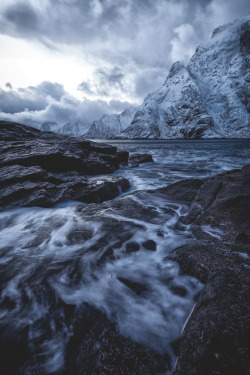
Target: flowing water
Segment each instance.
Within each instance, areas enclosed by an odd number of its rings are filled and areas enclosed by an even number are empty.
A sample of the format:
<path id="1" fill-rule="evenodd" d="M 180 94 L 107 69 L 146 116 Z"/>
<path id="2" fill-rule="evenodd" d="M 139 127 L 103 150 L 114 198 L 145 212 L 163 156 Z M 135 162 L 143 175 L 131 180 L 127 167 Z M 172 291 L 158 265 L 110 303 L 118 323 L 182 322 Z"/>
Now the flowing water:
<path id="1" fill-rule="evenodd" d="M 10 210 L 0 213 L 0 279 L 1 285 L 0 308 L 0 350 L 6 354 L 0 364 L 1 373 L 14 374 L 17 368 L 23 368 L 20 373 L 33 374 L 31 362 L 40 362 L 39 373 L 61 374 L 65 366 L 65 354 L 72 332 L 72 328 L 66 306 L 78 306 L 85 302 L 103 312 L 115 323 L 121 334 L 162 354 L 169 353 L 174 365 L 175 357 L 171 344 L 179 338 L 185 323 L 194 305 L 196 297 L 203 285 L 194 278 L 181 273 L 178 264 L 169 259 L 169 254 L 176 248 L 187 243 L 192 237 L 189 227 L 182 224 L 180 218 L 189 210 L 185 205 L 169 202 L 160 194 L 149 194 L 145 190 L 160 187 L 185 178 L 203 178 L 250 163 L 250 140 L 215 141 L 124 141 L 108 142 L 123 150 L 152 154 L 154 162 L 142 165 L 138 168 L 123 167 L 115 173 L 130 179 L 132 192 L 111 203 L 86 205 L 75 202 L 67 202 L 52 209 L 34 208 Z M 139 189 L 143 191 L 131 194 Z"/>

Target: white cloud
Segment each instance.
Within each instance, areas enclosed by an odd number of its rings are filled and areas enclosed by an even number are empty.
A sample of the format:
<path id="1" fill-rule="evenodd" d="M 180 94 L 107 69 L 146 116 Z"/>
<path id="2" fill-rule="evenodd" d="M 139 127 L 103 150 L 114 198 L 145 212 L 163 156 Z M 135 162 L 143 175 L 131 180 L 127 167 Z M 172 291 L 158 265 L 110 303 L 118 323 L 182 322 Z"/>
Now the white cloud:
<path id="1" fill-rule="evenodd" d="M 172 62 L 179 61 L 183 61 L 181 62 L 189 63 L 188 62 L 193 54 L 195 49 L 197 46 L 199 40 L 198 36 L 197 36 L 193 26 L 189 24 L 182 24 L 182 25 L 174 29 L 174 31 L 176 35 L 171 41 L 172 48 L 171 53 L 171 58 Z"/>
<path id="2" fill-rule="evenodd" d="M 99 0 L 92 0 L 91 3 L 92 10 L 94 18 L 95 17 L 96 18 L 100 17 L 103 12 L 103 8 Z"/>
<path id="3" fill-rule="evenodd" d="M 210 38 L 213 28 L 250 12 L 248 0 L 176 0 L 42 0 L 0 0 L 0 47 L 1 51 L 0 64 L 0 84 L 3 88 L 6 82 L 11 82 L 13 87 L 37 86 L 41 81 L 59 82 L 64 86 L 66 91 L 79 100 L 83 98 L 83 92 L 76 88 L 82 83 L 85 98 L 97 101 L 104 98 L 109 102 L 114 98 L 121 102 L 132 102 L 137 104 L 151 91 L 155 90 L 164 81 L 173 62 L 179 59 L 187 63 L 198 44 Z M 110 81 L 104 77 L 116 68 L 122 73 L 121 80 Z M 95 74 L 99 71 L 105 74 Z"/>
<path id="4" fill-rule="evenodd" d="M 78 100 L 66 92 L 61 85 L 55 83 L 43 82 L 35 87 L 30 87 L 16 90 L 10 88 L 7 90 L 0 89 L 0 119 L 18 122 L 37 127 L 47 122 L 57 123 L 59 125 L 63 125 L 69 122 L 73 122 L 80 121 L 86 125 L 86 130 L 94 120 L 99 119 L 104 113 L 108 114 L 119 113 L 126 108 L 132 103 L 115 100 L 107 102 L 103 100 L 90 100 L 86 99 L 82 101 Z"/>

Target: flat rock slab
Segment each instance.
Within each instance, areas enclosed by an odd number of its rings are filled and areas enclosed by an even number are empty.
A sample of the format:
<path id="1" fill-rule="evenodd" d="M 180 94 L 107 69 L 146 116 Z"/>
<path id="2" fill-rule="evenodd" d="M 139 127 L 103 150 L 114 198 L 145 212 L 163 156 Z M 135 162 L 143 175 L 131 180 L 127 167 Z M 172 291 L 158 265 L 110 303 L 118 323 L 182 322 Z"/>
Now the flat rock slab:
<path id="1" fill-rule="evenodd" d="M 0 121 L 0 209 L 7 209 L 17 207 L 37 206 L 50 207 L 65 200 L 73 200 L 85 202 L 101 202 L 107 199 L 112 199 L 129 188 L 129 182 L 124 178 L 117 176 L 102 176 L 112 173 L 118 168 L 120 163 L 128 161 L 128 153 L 117 153 L 116 147 L 69 137 L 53 133 L 46 133 L 30 127 L 10 122 Z M 95 175 L 102 175 L 96 179 Z"/>

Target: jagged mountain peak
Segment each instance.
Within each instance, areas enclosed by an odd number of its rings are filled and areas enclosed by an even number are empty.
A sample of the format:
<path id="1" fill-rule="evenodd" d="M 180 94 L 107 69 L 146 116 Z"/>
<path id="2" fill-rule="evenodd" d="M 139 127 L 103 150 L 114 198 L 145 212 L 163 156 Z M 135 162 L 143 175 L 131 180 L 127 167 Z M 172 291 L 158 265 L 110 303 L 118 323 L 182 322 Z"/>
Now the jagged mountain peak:
<path id="1" fill-rule="evenodd" d="M 177 138 L 246 137 L 250 137 L 249 112 L 249 83 L 250 79 L 249 56 L 249 49 L 250 27 L 249 16 L 218 28 L 214 32 L 211 40 L 198 47 L 186 68 L 181 62 L 175 62 L 172 66 L 164 84 L 157 92 L 147 97 L 137 111 L 133 120 L 126 130 L 122 133 L 123 137 L 134 138 Z"/>
<path id="2" fill-rule="evenodd" d="M 75 121 L 66 123 L 67 124 L 60 124 L 56 122 L 46 122 L 41 125 L 40 130 L 43 131 L 52 131 L 56 133 L 62 134 L 74 137 L 79 137 L 84 133 L 85 133 L 88 127 L 89 126 L 78 120 Z"/>
<path id="3" fill-rule="evenodd" d="M 170 79 L 171 78 L 182 70 L 185 69 L 185 65 L 179 61 L 178 61 L 174 63 L 171 68 L 168 75 L 166 80 L 164 84 L 164 86 L 167 82 L 169 78 Z"/>
<path id="4" fill-rule="evenodd" d="M 88 132 L 89 137 L 97 133 L 99 138 L 105 138 L 117 136 L 124 138 L 146 138 L 151 139 L 164 138 L 211 138 L 215 137 L 238 138 L 250 137 L 249 115 L 250 111 L 249 95 L 250 69 L 250 16 L 243 18 L 215 29 L 210 40 L 198 46 L 195 53 L 186 67 L 179 60 L 172 65 L 166 80 L 161 88 L 155 92 L 147 95 L 141 106 L 129 112 L 129 115 L 124 116 L 124 112 L 119 115 L 106 116 L 93 124 Z M 123 124 L 119 126 L 122 118 Z"/>
<path id="5" fill-rule="evenodd" d="M 128 125 L 132 120 L 137 109 L 136 107 L 131 106 L 123 111 L 121 114 L 106 115 L 106 114 L 102 116 L 99 120 L 93 122 L 88 131 L 84 135 L 85 138 L 94 139 L 107 139 L 112 138 L 120 134 L 124 130 L 126 129 Z"/>

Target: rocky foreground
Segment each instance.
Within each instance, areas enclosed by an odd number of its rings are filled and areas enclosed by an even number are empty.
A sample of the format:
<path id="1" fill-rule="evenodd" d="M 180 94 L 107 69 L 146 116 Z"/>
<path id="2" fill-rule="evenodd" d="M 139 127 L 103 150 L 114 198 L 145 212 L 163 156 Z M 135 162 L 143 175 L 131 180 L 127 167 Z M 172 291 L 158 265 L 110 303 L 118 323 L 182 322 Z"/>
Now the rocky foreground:
<path id="1" fill-rule="evenodd" d="M 195 239 L 187 246 L 180 247 L 173 252 L 172 258 L 179 263 L 183 272 L 195 276 L 205 284 L 204 288 L 187 323 L 183 333 L 177 365 L 173 373 L 175 375 L 198 374 L 249 374 L 250 366 L 249 358 L 250 316 L 250 301 L 249 297 L 250 289 L 250 226 L 250 164 L 239 170 L 235 170 L 221 174 L 205 181 L 193 180 L 181 182 L 162 189 L 163 193 L 178 200 L 183 199 L 189 199 L 191 204 L 188 214 L 183 218 L 183 222 L 190 224 Z M 192 197 L 185 194 L 192 193 L 195 187 L 197 193 Z"/>
<path id="2" fill-rule="evenodd" d="M 189 206 L 188 212 L 172 225 L 176 231 L 187 224 L 192 232 L 192 239 L 185 245 L 171 250 L 164 261 L 179 264 L 183 275 L 192 275 L 205 284 L 201 293 L 195 297 L 197 302 L 186 324 L 181 339 L 172 341 L 171 346 L 178 358 L 175 369 L 167 352 L 161 353 L 154 348 L 135 341 L 120 332 L 113 318 L 84 302 L 77 305 L 66 303 L 58 296 L 47 281 L 60 275 L 67 269 L 68 286 L 77 285 L 82 279 L 85 270 L 81 268 L 81 257 L 77 257 L 69 264 L 66 258 L 56 263 L 51 262 L 50 267 L 34 263 L 35 275 L 25 277 L 19 282 L 25 293 L 25 286 L 29 285 L 31 293 L 38 294 L 38 300 L 44 298 L 48 307 L 48 316 L 35 323 L 43 336 L 35 338 L 36 347 L 29 346 L 30 332 L 28 328 L 18 333 L 12 324 L 0 327 L 1 373 L 31 375 L 44 373 L 43 363 L 47 360 L 37 349 L 42 347 L 45 339 L 54 334 L 47 320 L 53 316 L 58 326 L 63 324 L 71 331 L 65 350 L 65 367 L 52 373 L 63 375 L 70 374 L 127 374 L 140 375 L 164 373 L 168 370 L 175 375 L 208 375 L 249 374 L 250 300 L 250 165 L 205 180 L 195 179 L 184 180 L 160 189 L 144 192 L 138 192 L 113 199 L 120 191 L 129 188 L 129 181 L 116 176 L 93 176 L 97 174 L 112 173 L 121 162 L 127 162 L 127 153 L 119 153 L 112 147 L 38 131 L 18 124 L 1 123 L 0 125 L 1 143 L 1 175 L 0 205 L 2 209 L 35 205 L 49 207 L 64 200 L 72 199 L 99 203 L 76 207 L 75 222 L 67 235 L 67 246 L 90 243 L 87 254 L 92 254 L 97 268 L 122 256 L 128 256 L 145 251 L 151 253 L 159 250 L 156 238 L 139 238 L 135 236 L 136 230 L 143 230 L 142 223 L 157 223 L 163 218 L 150 202 L 155 200 Z M 133 281 L 125 276 L 117 277 L 118 281 L 136 297 L 146 296 L 152 285 L 139 283 L 135 274 Z M 41 227 L 27 246 L 35 251 L 54 228 L 61 224 L 52 219 Z M 185 298 L 189 293 L 186 286 L 175 284 L 173 279 L 165 276 L 164 283 L 177 298 Z M 4 268 L 0 273 L 1 286 L 6 287 L 9 274 L 25 266 L 22 253 L 17 268 Z M 15 310 L 15 303 L 6 295 L 1 302 L 1 309 Z M 84 227 L 92 224 L 103 228 L 99 238 L 94 231 Z M 29 307 L 29 294 L 24 293 L 22 304 Z M 159 231 L 157 238 L 164 244 L 164 235 Z M 40 282 L 34 281 L 37 275 L 42 275 Z M 77 220 L 83 220 L 79 230 Z M 6 255 L 10 249 L 5 248 Z"/>
<path id="3" fill-rule="evenodd" d="M 120 163 L 128 163 L 128 152 L 117 152 L 116 147 L 95 143 L 48 132 L 41 132 L 36 129 L 18 124 L 0 121 L 0 205 L 2 209 L 18 207 L 38 206 L 43 207 L 50 207 L 63 201 L 70 200 L 89 202 L 99 202 L 116 197 L 122 192 L 127 190 L 130 186 L 128 180 L 118 176 L 109 176 L 118 168 Z"/>

